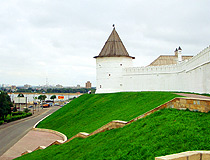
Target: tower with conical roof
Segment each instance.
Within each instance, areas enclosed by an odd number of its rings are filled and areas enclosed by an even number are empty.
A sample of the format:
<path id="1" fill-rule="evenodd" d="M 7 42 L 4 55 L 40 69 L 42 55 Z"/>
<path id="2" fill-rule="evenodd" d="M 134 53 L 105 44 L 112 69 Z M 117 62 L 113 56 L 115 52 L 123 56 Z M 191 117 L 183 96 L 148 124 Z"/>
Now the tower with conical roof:
<path id="1" fill-rule="evenodd" d="M 97 81 L 96 89 L 96 93 L 107 93 L 118 92 L 123 91 L 124 86 L 123 81 L 122 72 L 123 68 L 128 67 L 132 67 L 132 59 L 134 59 L 134 57 L 129 56 L 129 55 L 118 34 L 116 31 L 114 26 L 113 25 L 113 30 L 98 56 L 95 56 L 96 60 L 96 83 Z"/>

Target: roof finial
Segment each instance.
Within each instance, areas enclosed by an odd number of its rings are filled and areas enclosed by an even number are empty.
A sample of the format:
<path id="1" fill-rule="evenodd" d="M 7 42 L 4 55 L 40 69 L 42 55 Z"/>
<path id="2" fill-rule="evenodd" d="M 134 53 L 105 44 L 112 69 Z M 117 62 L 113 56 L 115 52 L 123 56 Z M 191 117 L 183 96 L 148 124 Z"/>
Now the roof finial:
<path id="1" fill-rule="evenodd" d="M 113 24 L 113 28 L 115 28 L 115 24 Z"/>

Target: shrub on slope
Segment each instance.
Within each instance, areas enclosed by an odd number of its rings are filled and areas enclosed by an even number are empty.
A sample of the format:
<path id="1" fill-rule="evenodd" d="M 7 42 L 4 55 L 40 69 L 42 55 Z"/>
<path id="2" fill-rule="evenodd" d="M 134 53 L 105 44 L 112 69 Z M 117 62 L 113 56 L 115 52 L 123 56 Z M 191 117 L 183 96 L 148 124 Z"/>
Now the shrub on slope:
<path id="1" fill-rule="evenodd" d="M 98 134 L 85 139 L 75 139 L 63 145 L 52 146 L 44 150 L 37 151 L 19 158 L 20 160 L 29 159 L 91 159 L 89 160 L 98 159 L 126 159 L 154 160 L 154 157 L 177 153 L 185 151 L 200 150 L 210 150 L 210 113 L 204 113 L 185 111 L 180 111 L 173 109 L 163 109 L 133 123 L 122 128 L 112 130 L 101 133 Z"/>
<path id="2" fill-rule="evenodd" d="M 128 121 L 156 107 L 172 99 L 173 98 L 179 96 L 172 93 L 166 92 L 133 92 L 129 93 L 125 93 L 103 94 L 87 94 L 83 95 L 76 99 L 75 99 L 70 103 L 63 107 L 43 121 L 38 125 L 38 128 L 46 128 L 56 130 L 66 134 L 69 138 L 75 135 L 79 132 L 86 132 L 90 133 L 104 125 L 113 120 L 121 120 Z"/>

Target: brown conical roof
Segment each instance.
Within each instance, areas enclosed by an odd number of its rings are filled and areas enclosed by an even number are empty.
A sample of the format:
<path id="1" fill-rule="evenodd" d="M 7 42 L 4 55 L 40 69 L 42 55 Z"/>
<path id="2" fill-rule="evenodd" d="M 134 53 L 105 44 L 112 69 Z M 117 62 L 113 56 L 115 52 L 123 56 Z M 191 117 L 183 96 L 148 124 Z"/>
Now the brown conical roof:
<path id="1" fill-rule="evenodd" d="M 101 57 L 130 57 L 134 59 L 134 57 L 129 56 L 129 55 L 119 36 L 115 29 L 115 27 L 114 27 L 112 32 L 105 44 L 101 51 L 99 55 L 94 57 L 94 58 Z"/>

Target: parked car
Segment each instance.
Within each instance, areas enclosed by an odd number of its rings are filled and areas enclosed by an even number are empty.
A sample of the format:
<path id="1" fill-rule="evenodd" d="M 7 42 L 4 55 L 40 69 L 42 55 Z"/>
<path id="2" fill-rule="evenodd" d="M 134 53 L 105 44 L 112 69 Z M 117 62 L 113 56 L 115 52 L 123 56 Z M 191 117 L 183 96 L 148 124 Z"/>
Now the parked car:
<path id="1" fill-rule="evenodd" d="M 27 107 L 29 108 L 33 108 L 32 104 L 31 106 Z"/>
<path id="2" fill-rule="evenodd" d="M 51 106 L 49 104 L 45 104 L 44 103 L 43 108 L 47 108 Z"/>
<path id="3" fill-rule="evenodd" d="M 60 107 L 63 107 L 65 105 L 60 105 Z"/>
<path id="4" fill-rule="evenodd" d="M 54 106 L 59 106 L 59 103 L 55 103 Z"/>

